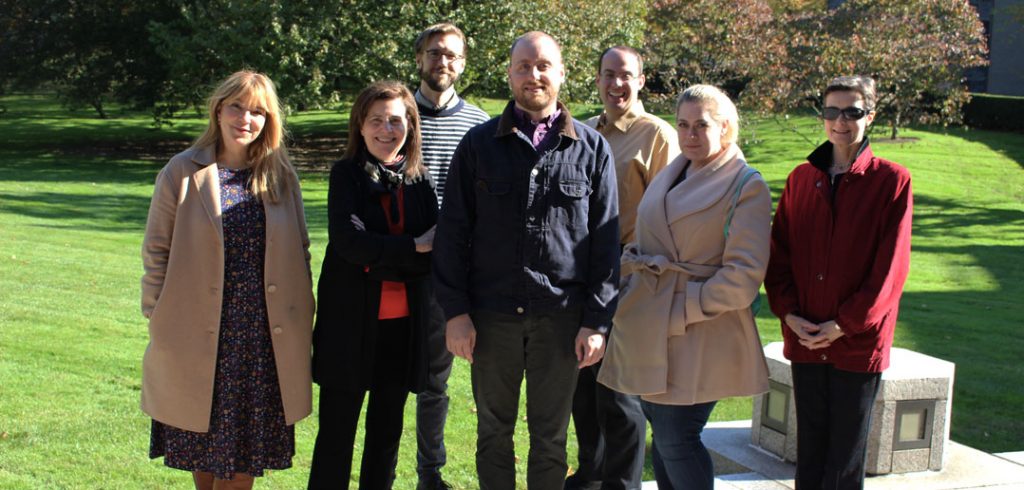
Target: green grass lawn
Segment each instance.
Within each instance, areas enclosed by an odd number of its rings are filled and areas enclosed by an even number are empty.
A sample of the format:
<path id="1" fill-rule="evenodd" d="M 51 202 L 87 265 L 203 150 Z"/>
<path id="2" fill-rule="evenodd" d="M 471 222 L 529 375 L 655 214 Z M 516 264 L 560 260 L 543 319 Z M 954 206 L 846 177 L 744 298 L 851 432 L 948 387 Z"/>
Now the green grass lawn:
<path id="1" fill-rule="evenodd" d="M 190 488 L 188 476 L 147 458 L 150 420 L 138 409 L 142 353 L 147 341 L 146 324 L 139 311 L 140 245 L 154 177 L 161 166 L 203 129 L 203 118 L 185 117 L 160 130 L 151 129 L 149 116 L 113 108 L 110 120 L 97 120 L 87 111 L 65 111 L 48 97 L 19 95 L 0 98 L 7 111 L 0 119 L 5 144 L 0 147 L 0 488 Z M 916 199 L 912 268 L 902 306 L 896 344 L 957 363 L 952 439 L 991 452 L 1023 450 L 1024 341 L 1019 333 L 1024 325 L 1024 135 L 979 131 L 924 129 L 903 132 L 908 140 L 896 143 L 878 140 L 874 152 L 908 166 L 913 175 Z M 348 115 L 335 111 L 315 111 L 290 117 L 295 159 L 300 165 L 316 274 L 326 245 L 326 163 L 338 157 Z M 742 146 L 752 164 L 763 172 L 777 198 L 788 172 L 822 139 L 816 120 L 798 117 L 788 121 L 795 131 L 785 130 L 773 121 L 744 121 Z M 444 475 L 458 488 L 475 488 L 475 420 L 467 363 L 457 359 L 451 382 L 451 409 L 447 434 L 449 462 Z M 258 484 L 264 488 L 304 488 L 317 424 L 315 415 L 297 425 L 297 450 L 293 470 L 274 472 Z M 415 448 L 412 406 L 409 402 L 396 488 L 415 487 Z M 750 400 L 737 399 L 720 402 L 713 416 L 715 420 L 750 419 Z M 764 342 L 781 340 L 778 324 L 765 307 L 758 318 Z M 520 476 L 525 472 L 526 424 L 519 424 L 516 434 Z M 502 101 L 479 101 L 492 115 L 503 108 Z M 592 105 L 572 108 L 579 117 L 594 113 Z M 570 464 L 574 463 L 575 446 L 570 435 Z"/>

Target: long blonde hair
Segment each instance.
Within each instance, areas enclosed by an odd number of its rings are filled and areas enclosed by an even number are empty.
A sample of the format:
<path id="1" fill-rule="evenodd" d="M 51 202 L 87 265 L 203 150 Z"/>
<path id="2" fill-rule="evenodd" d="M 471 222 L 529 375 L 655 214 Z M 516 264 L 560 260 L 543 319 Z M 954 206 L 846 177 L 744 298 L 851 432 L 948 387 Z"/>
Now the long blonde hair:
<path id="1" fill-rule="evenodd" d="M 209 122 L 206 129 L 193 144 L 193 148 L 205 148 L 212 147 L 219 153 L 223 148 L 223 140 L 218 121 L 218 115 L 223 104 L 238 100 L 251 107 L 259 107 L 265 111 L 265 121 L 262 131 L 256 140 L 248 146 L 247 151 L 253 173 L 249 188 L 257 198 L 261 200 L 265 198 L 274 203 L 278 202 L 281 194 L 287 190 L 288 182 L 284 175 L 295 172 L 283 142 L 286 132 L 279 102 L 273 82 L 265 75 L 253 71 L 243 70 L 231 75 L 220 83 L 208 100 Z"/>

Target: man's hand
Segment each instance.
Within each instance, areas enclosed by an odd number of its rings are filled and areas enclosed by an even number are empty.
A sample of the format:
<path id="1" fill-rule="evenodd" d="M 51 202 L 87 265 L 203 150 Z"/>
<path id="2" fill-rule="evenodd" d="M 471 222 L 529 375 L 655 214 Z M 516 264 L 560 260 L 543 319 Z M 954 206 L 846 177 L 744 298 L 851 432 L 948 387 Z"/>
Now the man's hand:
<path id="1" fill-rule="evenodd" d="M 466 359 L 468 362 L 473 363 L 473 352 L 475 347 L 476 337 L 476 331 L 469 314 L 462 314 L 447 321 L 446 332 L 446 345 L 448 350 L 454 355 Z"/>
<path id="2" fill-rule="evenodd" d="M 577 368 L 583 368 L 592 365 L 600 361 L 603 356 L 605 348 L 605 336 L 595 329 L 587 327 L 580 327 L 575 343 L 575 349 L 577 358 L 579 362 Z"/>
<path id="3" fill-rule="evenodd" d="M 828 347 L 836 340 L 845 334 L 834 320 L 830 320 L 816 325 L 818 329 L 817 333 L 806 339 L 801 338 L 799 343 L 810 350 L 815 350 Z"/>

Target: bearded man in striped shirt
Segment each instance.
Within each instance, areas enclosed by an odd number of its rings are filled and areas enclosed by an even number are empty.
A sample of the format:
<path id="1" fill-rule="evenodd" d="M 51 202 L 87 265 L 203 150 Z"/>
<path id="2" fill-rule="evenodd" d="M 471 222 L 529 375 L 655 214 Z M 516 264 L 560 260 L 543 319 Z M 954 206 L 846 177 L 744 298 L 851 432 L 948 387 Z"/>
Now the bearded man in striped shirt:
<path id="1" fill-rule="evenodd" d="M 458 96 L 454 86 L 466 65 L 466 46 L 464 33 L 450 22 L 429 26 L 415 40 L 416 62 L 421 84 L 415 94 L 421 122 L 422 152 L 423 161 L 436 185 L 439 205 L 443 198 L 448 170 L 453 153 L 464 135 L 469 129 L 490 119 L 486 113 Z M 440 470 L 446 462 L 444 430 L 448 410 L 447 381 L 451 372 L 453 356 L 446 347 L 444 328 L 428 333 L 429 370 L 426 388 L 417 395 L 417 454 L 418 490 L 430 490 L 451 488 L 441 477 Z M 443 314 L 435 303 L 433 313 L 440 319 L 430 325 L 444 325 Z"/>

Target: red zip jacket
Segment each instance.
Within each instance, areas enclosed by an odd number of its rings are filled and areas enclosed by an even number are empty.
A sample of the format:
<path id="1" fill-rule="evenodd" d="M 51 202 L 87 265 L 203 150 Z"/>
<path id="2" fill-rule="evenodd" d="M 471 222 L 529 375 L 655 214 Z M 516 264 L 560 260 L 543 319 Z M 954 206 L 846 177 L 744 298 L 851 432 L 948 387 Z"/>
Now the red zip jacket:
<path id="1" fill-rule="evenodd" d="M 830 363 L 839 369 L 856 372 L 880 372 L 887 368 L 902 290 L 909 270 L 912 205 L 911 176 L 904 167 L 874 156 L 866 140 L 850 170 L 838 178 L 835 194 L 827 170 L 831 164 L 832 146 L 828 141 L 820 146 L 790 174 L 777 207 L 771 234 L 771 253 L 765 284 L 772 312 L 781 319 L 791 312 L 817 324 L 834 319 L 845 334 L 828 347 L 812 351 L 799 344 L 798 338 L 783 321 L 784 355 L 793 362 L 812 363 Z"/>

